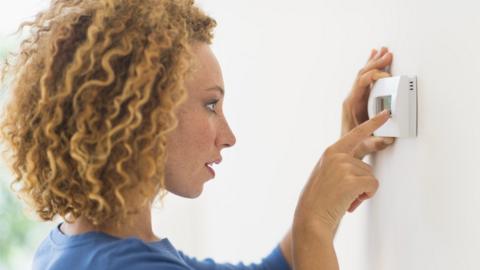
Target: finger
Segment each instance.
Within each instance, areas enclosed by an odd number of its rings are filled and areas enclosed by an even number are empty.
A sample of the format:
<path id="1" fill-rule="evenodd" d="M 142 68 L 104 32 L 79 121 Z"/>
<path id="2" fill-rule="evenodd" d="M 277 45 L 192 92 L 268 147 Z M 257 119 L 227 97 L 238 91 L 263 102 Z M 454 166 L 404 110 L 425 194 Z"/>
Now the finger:
<path id="1" fill-rule="evenodd" d="M 380 58 L 389 51 L 388 50 L 386 47 L 382 47 L 372 58 L 372 60 L 375 60 Z"/>
<path id="2" fill-rule="evenodd" d="M 350 206 L 348 210 L 350 212 L 356 211 L 354 210 L 359 207 L 364 200 L 368 199 L 368 195 L 367 197 L 366 193 L 364 193 L 358 197 Z"/>
<path id="3" fill-rule="evenodd" d="M 347 211 L 351 213 L 351 212 L 355 211 L 355 209 L 364 201 L 362 201 L 358 199 L 356 199 L 350 206 L 348 210 Z"/>
<path id="4" fill-rule="evenodd" d="M 382 46 L 378 52 L 375 56 L 374 59 L 378 59 L 380 58 L 388 52 L 388 48 L 387 48 L 383 46 Z"/>
<path id="5" fill-rule="evenodd" d="M 350 212 L 354 211 L 363 201 L 372 197 L 373 197 L 377 190 L 378 190 L 379 184 L 378 180 L 377 180 L 371 176 L 367 176 L 363 177 L 359 177 L 356 179 L 358 182 L 358 186 L 356 187 L 359 192 L 359 194 L 356 199 L 352 202 L 347 210 Z"/>
<path id="6" fill-rule="evenodd" d="M 380 51 L 375 50 L 377 49 L 372 49 L 368 60 L 366 64 L 366 65 L 370 63 L 373 60 L 375 60 L 382 57 L 384 54 L 388 52 L 388 48 L 384 47 L 383 46 L 380 50 Z M 364 69 L 363 68 L 359 74 L 361 74 Z"/>
<path id="7" fill-rule="evenodd" d="M 362 201 L 366 200 L 370 198 L 368 195 L 369 194 L 364 193 L 360 195 L 357 199 L 361 201 Z"/>
<path id="8" fill-rule="evenodd" d="M 384 110 L 369 120 L 366 121 L 354 128 L 348 133 L 345 135 L 333 145 L 329 149 L 334 153 L 340 153 L 353 154 L 354 149 L 367 138 L 376 130 L 384 124 L 388 120 L 390 116 L 390 112 L 388 110 Z"/>
<path id="9" fill-rule="evenodd" d="M 377 51 L 376 49 L 372 49 L 369 57 L 367 61 L 367 63 L 371 60 L 377 55 Z"/>
<path id="10" fill-rule="evenodd" d="M 365 140 L 360 144 L 357 147 L 354 151 L 354 157 L 360 160 L 362 160 L 366 155 L 383 150 L 384 149 L 393 144 L 395 140 L 395 138 L 391 137 L 376 137 L 372 136 L 372 137 Z"/>
<path id="11" fill-rule="evenodd" d="M 377 69 L 373 69 L 363 74 L 359 77 L 357 82 L 356 87 L 361 88 L 367 88 L 372 83 L 382 78 L 389 77 L 391 76 L 391 74 Z"/>
<path id="12" fill-rule="evenodd" d="M 362 200 L 362 201 L 370 198 L 374 196 L 374 195 L 378 189 L 379 185 L 379 181 L 371 175 L 367 176 L 362 176 L 357 178 L 358 184 L 359 184 L 357 188 L 358 190 L 358 195 L 357 199 Z"/>
<path id="13" fill-rule="evenodd" d="M 368 62 L 360 71 L 358 75 L 360 76 L 361 75 L 373 69 L 383 69 L 390 65 L 392 62 L 393 58 L 393 54 L 389 52 L 388 52 L 379 57 L 380 58 L 375 58 Z"/>
<path id="14" fill-rule="evenodd" d="M 390 73 L 381 71 L 377 69 L 373 69 L 368 72 L 363 74 L 359 76 L 353 88 L 351 93 L 352 99 L 356 100 L 361 98 L 367 96 L 367 92 L 371 91 L 370 90 L 370 84 L 379 79 L 387 77 L 389 77 L 392 75 Z"/>

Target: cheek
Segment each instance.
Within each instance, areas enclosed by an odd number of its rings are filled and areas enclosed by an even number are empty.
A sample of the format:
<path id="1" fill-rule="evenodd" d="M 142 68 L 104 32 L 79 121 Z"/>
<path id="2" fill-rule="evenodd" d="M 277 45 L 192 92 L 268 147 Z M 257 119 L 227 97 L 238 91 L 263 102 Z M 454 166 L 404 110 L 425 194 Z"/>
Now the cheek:
<path id="1" fill-rule="evenodd" d="M 197 121 L 193 121 L 188 128 L 188 136 L 186 136 L 187 144 L 196 149 L 200 152 L 195 154 L 203 154 L 210 155 L 210 153 L 202 153 L 202 152 L 211 148 L 214 146 L 215 134 L 213 126 L 209 119 L 197 119 Z M 194 152 L 190 154 L 195 155 Z"/>
<path id="2" fill-rule="evenodd" d="M 207 113 L 200 110 L 196 110 L 189 114 L 183 115 L 183 117 L 179 119 L 179 133 L 181 133 L 181 138 L 183 138 L 184 142 L 190 145 L 204 146 L 212 141 L 215 137 L 213 117 L 212 117 Z"/>
<path id="3" fill-rule="evenodd" d="M 167 152 L 171 159 L 172 163 L 182 163 L 175 165 L 181 167 L 198 164 L 200 162 L 205 162 L 204 158 L 210 158 L 217 153 L 211 150 L 215 145 L 215 133 L 214 124 L 209 117 L 203 116 L 205 117 L 185 117 L 179 118 L 178 126 L 170 135 L 167 139 Z"/>

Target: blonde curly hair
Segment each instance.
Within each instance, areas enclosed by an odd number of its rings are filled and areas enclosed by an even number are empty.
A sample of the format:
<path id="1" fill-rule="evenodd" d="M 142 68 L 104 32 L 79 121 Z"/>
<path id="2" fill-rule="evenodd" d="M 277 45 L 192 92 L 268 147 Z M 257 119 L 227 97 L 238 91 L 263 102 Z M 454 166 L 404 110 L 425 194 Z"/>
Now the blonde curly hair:
<path id="1" fill-rule="evenodd" d="M 52 0 L 48 9 L 37 14 L 33 21 L 22 23 L 17 32 L 29 25 L 31 36 L 21 42 L 19 53 L 8 55 L 1 70 L 1 83 L 5 84 L 10 77 L 11 99 L 4 108 L 0 125 L 1 143 L 8 143 L 3 155 L 15 176 L 11 186 L 36 212 L 42 220 L 51 220 L 57 216 L 72 221 L 81 216 L 96 225 L 119 220 L 136 211 L 138 206 L 151 201 L 159 194 L 161 199 L 166 194 L 164 176 L 166 135 L 178 125 L 174 110 L 186 97 L 185 78 L 193 66 L 192 47 L 195 42 L 211 43 L 216 22 L 194 5 L 193 0 Z"/>

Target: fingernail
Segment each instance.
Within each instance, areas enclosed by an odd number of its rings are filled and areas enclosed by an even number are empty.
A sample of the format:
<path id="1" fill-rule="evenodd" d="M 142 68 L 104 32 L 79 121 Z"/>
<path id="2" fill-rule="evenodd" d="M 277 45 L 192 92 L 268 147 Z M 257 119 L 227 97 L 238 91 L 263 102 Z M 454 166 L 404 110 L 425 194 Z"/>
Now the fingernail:
<path id="1" fill-rule="evenodd" d="M 386 109 L 384 110 L 379 114 L 383 115 L 387 115 L 386 114 L 390 115 L 390 110 Z"/>

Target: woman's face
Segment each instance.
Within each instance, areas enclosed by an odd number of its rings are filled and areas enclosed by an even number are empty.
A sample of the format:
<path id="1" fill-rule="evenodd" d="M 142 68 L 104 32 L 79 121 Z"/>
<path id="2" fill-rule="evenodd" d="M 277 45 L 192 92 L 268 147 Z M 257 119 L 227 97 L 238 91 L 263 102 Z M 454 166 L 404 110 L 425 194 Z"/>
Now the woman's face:
<path id="1" fill-rule="evenodd" d="M 210 168 L 212 163 L 221 161 L 221 150 L 226 147 L 233 146 L 236 140 L 234 135 L 228 125 L 222 109 L 224 83 L 219 63 L 208 45 L 204 43 L 199 43 L 194 46 L 194 52 L 198 66 L 193 73 L 187 78 L 186 85 L 189 97 L 175 110 L 179 122 L 177 128 L 167 135 L 167 154 L 165 179 L 166 189 L 170 192 L 183 197 L 194 198 L 199 196 L 203 189 L 203 184 L 215 176 Z"/>

